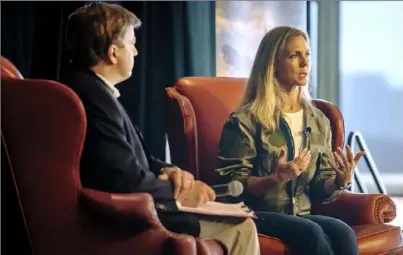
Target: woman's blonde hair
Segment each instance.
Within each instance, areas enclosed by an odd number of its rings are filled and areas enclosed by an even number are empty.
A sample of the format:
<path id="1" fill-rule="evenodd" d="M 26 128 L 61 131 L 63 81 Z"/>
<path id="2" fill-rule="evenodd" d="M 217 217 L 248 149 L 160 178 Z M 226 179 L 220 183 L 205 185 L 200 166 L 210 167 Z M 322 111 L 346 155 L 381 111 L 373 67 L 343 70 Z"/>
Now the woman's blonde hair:
<path id="1" fill-rule="evenodd" d="M 273 29 L 266 34 L 259 45 L 249 78 L 247 82 L 247 87 L 237 111 L 244 109 L 249 110 L 256 119 L 262 126 L 273 132 L 279 125 L 282 105 L 284 101 L 285 94 L 276 77 L 275 72 L 279 59 L 286 47 L 288 41 L 293 38 L 302 35 L 309 44 L 309 38 L 306 33 L 296 28 L 286 26 L 282 26 Z M 308 85 L 299 88 L 299 96 L 301 104 L 305 106 L 311 107 L 311 100 Z"/>

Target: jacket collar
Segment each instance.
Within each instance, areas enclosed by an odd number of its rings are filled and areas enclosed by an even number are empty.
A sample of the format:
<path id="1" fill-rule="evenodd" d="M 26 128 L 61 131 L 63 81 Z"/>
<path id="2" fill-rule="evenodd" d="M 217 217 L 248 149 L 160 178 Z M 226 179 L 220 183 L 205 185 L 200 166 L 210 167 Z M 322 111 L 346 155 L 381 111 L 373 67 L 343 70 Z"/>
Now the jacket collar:
<path id="1" fill-rule="evenodd" d="M 304 114 L 304 121 L 305 127 L 314 127 L 318 125 L 318 118 L 319 118 L 318 114 L 314 111 L 313 107 L 315 106 L 311 105 L 305 105 L 303 106 Z"/>
<path id="2" fill-rule="evenodd" d="M 118 89 L 111 83 L 105 78 L 103 76 L 99 74 L 94 72 L 96 76 L 98 76 L 108 88 L 117 99 L 120 95 L 120 93 Z"/>

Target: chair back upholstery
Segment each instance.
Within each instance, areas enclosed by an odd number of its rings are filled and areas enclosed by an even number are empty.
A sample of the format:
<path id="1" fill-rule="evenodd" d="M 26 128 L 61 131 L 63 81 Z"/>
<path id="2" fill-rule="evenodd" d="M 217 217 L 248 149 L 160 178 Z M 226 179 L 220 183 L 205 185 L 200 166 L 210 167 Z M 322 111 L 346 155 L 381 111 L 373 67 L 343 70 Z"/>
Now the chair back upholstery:
<path id="1" fill-rule="evenodd" d="M 172 162 L 189 171 L 202 180 L 210 184 L 215 184 L 217 180 L 217 175 L 214 170 L 218 165 L 218 160 L 217 155 L 222 131 L 224 123 L 239 104 L 245 91 L 247 79 L 241 78 L 212 77 L 185 77 L 177 81 L 175 86 L 166 89 L 166 126 Z M 343 146 L 344 142 L 344 123 L 342 115 L 336 106 L 327 101 L 315 99 L 313 101 L 314 105 L 324 112 L 331 122 L 333 137 L 333 147 Z"/>
<path id="2" fill-rule="evenodd" d="M 244 92 L 245 85 L 245 80 L 234 78 L 189 77 L 180 79 L 174 88 L 166 88 L 167 110 L 166 120 L 168 139 L 170 147 L 172 162 L 189 171 L 202 180 L 214 183 L 215 169 L 218 163 L 217 155 L 219 143 L 223 126 L 229 115 L 238 105 Z"/>
<path id="3" fill-rule="evenodd" d="M 82 230 L 77 223 L 79 219 L 77 207 L 79 191 L 81 187 L 79 176 L 79 165 L 86 127 L 86 122 L 84 110 L 77 96 L 68 88 L 54 81 L 38 80 L 32 80 L 2 79 L 2 136 L 4 145 L 7 149 L 7 154 L 9 161 L 9 166 L 18 197 L 32 249 L 39 254 L 60 254 L 60 247 L 67 247 L 75 241 L 82 243 Z"/>
<path id="4" fill-rule="evenodd" d="M 6 58 L 2 56 L 1 57 L 1 78 L 6 78 L 6 77 L 10 78 L 23 79 L 23 77 L 19 70 L 17 69 L 13 63 Z"/>

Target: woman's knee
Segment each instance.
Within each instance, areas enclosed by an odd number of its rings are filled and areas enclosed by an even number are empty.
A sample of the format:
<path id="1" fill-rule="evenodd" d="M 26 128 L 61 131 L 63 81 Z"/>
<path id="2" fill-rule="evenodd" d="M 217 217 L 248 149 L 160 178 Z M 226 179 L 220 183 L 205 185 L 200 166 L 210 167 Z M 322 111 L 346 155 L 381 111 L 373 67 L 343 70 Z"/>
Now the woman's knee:
<path id="1" fill-rule="evenodd" d="M 325 233 L 321 227 L 321 226 L 314 222 L 308 220 L 299 226 L 294 226 L 297 228 L 301 228 L 301 234 L 305 236 L 308 239 L 312 239 L 310 238 L 317 240 L 323 239 Z"/>
<path id="2" fill-rule="evenodd" d="M 343 242 L 349 241 L 353 243 L 355 243 L 357 242 L 357 238 L 356 234 L 352 228 L 349 225 L 342 221 L 337 219 L 332 219 L 334 220 L 334 224 L 333 228 L 330 228 L 330 232 L 331 231 L 337 232 L 333 235 L 340 237 L 340 239 L 344 240 Z"/>
<path id="3" fill-rule="evenodd" d="M 318 223 L 322 228 L 326 234 L 336 246 L 340 246 L 340 242 L 344 246 L 349 246 L 353 247 L 357 246 L 357 238 L 356 234 L 352 228 L 347 224 L 341 220 L 325 216 L 314 215 L 316 216 L 308 216 L 311 220 Z"/>
<path id="4" fill-rule="evenodd" d="M 340 220 L 332 218 L 327 226 L 323 227 L 326 233 L 331 239 L 332 245 L 336 254 L 355 255 L 359 254 L 358 247 L 358 243 L 356 234 L 353 229 L 344 222 Z"/>
<path id="5" fill-rule="evenodd" d="M 321 226 L 311 221 L 298 216 L 287 215 L 283 214 L 272 214 L 266 213 L 261 215 L 260 220 L 257 221 L 258 228 L 261 233 L 278 238 L 286 243 L 291 249 L 303 254 L 310 254 L 317 255 L 315 254 L 326 255 L 333 254 L 331 250 L 331 245 L 326 235 Z"/>
<path id="6" fill-rule="evenodd" d="M 333 218 L 329 218 L 327 226 L 323 226 L 325 232 L 333 232 L 332 236 L 337 236 L 341 238 L 348 239 L 356 240 L 357 238 L 356 234 L 352 228 L 349 225 L 342 221 L 338 219 Z"/>
<path id="7" fill-rule="evenodd" d="M 316 223 L 306 219 L 296 216 L 289 215 L 276 213 L 265 213 L 258 216 L 261 219 L 257 221 L 257 227 L 259 232 L 268 235 L 276 237 L 282 239 L 289 239 L 293 237 L 300 239 L 305 239 L 310 240 L 312 236 L 323 237 L 324 233 L 321 227 Z"/>
<path id="8" fill-rule="evenodd" d="M 321 226 L 314 222 L 304 219 L 298 224 L 294 225 L 295 232 L 289 233 L 289 242 L 294 249 L 302 253 L 300 254 L 327 255 L 332 255 L 334 254 L 332 250 L 331 243 L 325 232 L 323 230 Z"/>

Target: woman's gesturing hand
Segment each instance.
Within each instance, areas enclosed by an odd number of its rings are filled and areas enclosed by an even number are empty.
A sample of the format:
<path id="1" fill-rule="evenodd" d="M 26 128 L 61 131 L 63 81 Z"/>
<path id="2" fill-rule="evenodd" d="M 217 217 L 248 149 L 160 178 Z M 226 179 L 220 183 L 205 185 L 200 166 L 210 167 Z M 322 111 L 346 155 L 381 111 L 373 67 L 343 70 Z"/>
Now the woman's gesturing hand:
<path id="1" fill-rule="evenodd" d="M 341 148 L 337 148 L 335 152 L 333 152 L 334 156 L 335 162 L 328 160 L 328 162 L 332 168 L 336 171 L 336 178 L 335 180 L 337 187 L 343 187 L 350 184 L 353 174 L 354 170 L 360 159 L 366 153 L 362 151 L 358 152 L 353 158 L 353 153 L 351 147 L 346 144 L 347 157 Z"/>
<path id="2" fill-rule="evenodd" d="M 280 152 L 277 162 L 277 166 L 276 170 L 275 175 L 279 183 L 280 182 L 284 182 L 295 179 L 296 178 L 306 169 L 310 161 L 311 157 L 311 152 L 306 148 L 304 148 L 298 156 L 293 160 L 289 162 L 286 161 L 286 149 L 283 147 Z"/>

